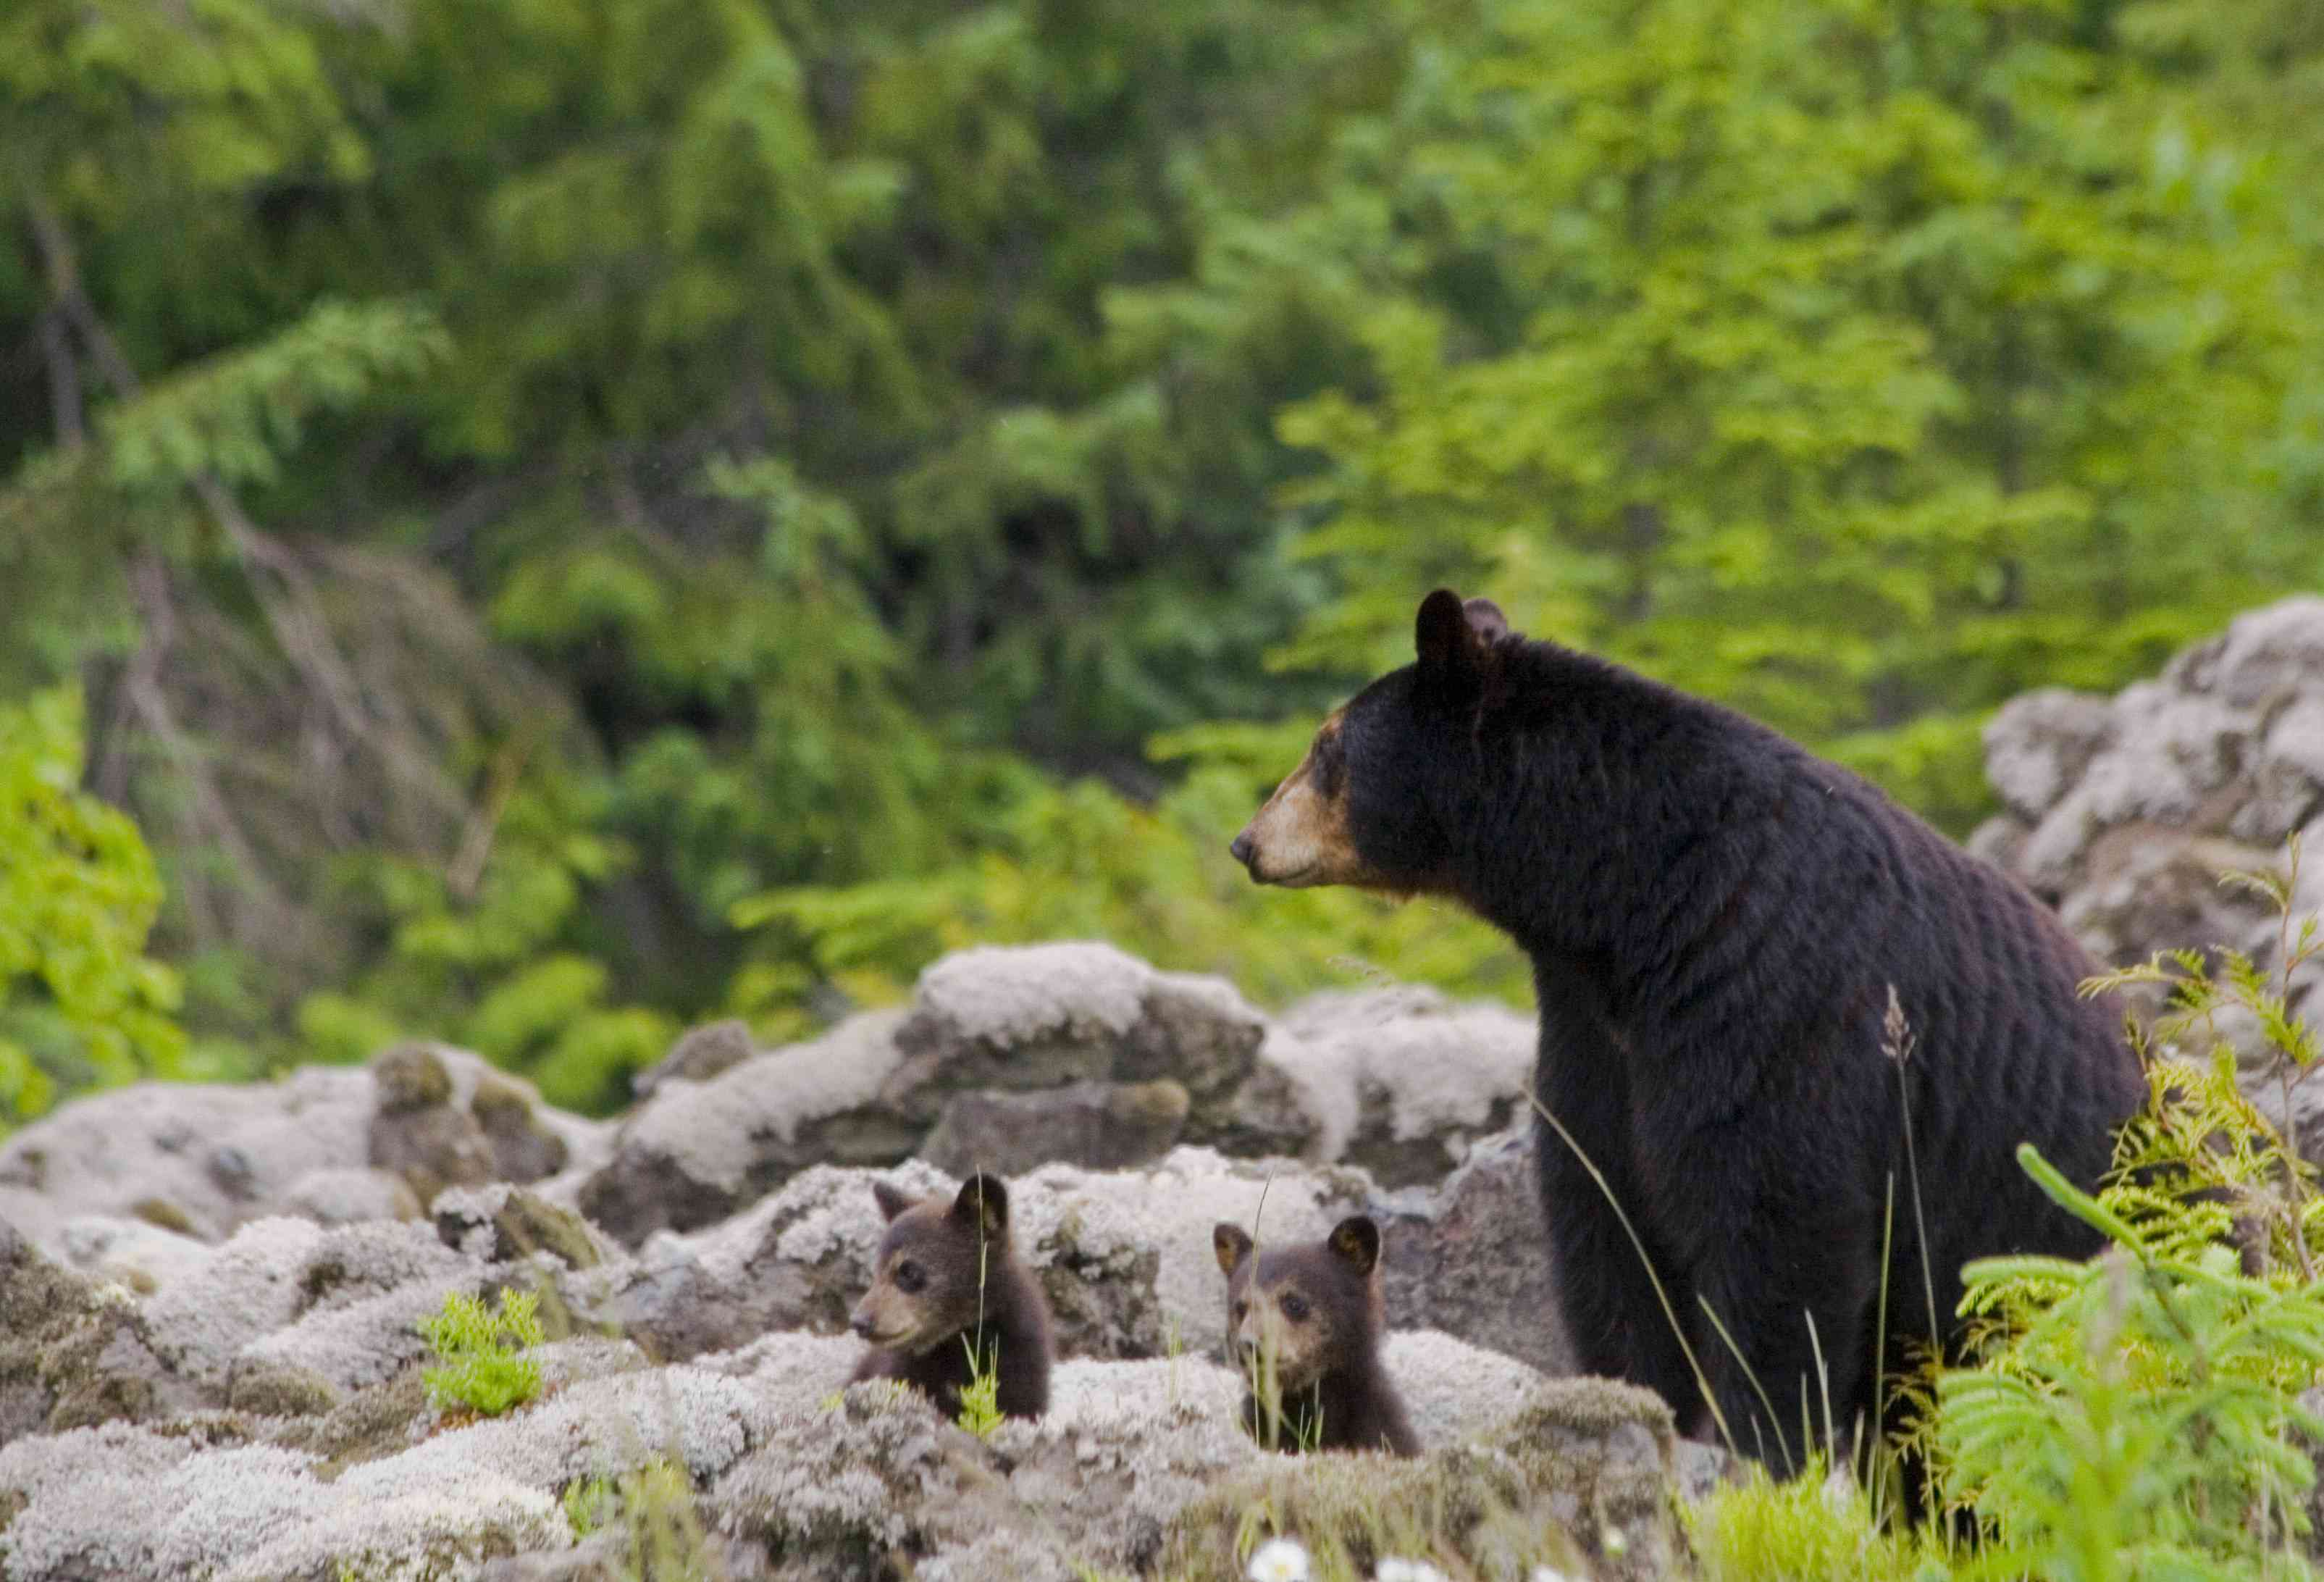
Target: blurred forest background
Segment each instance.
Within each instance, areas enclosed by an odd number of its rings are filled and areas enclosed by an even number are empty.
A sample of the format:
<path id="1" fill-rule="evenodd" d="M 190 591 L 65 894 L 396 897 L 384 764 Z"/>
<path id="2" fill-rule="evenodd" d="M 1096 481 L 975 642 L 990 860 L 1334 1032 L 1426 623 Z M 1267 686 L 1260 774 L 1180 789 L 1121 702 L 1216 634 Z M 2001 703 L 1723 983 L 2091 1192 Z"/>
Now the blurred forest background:
<path id="1" fill-rule="evenodd" d="M 1958 834 L 1985 808 L 1976 731 L 1997 703 L 2035 684 L 2119 685 L 2245 606 L 2324 580 L 2324 5 L 2310 0 L 6 0 L 0 34 L 0 1129 L 93 1082 L 362 1059 L 399 1033 L 451 1038 L 536 1079 L 557 1103 L 605 1110 L 687 1020 L 740 1013 L 773 1039 L 902 993 L 934 954 L 966 943 L 1100 934 L 1167 966 L 1227 972 L 1264 1002 L 1378 971 L 1522 997 L 1521 959 L 1444 908 L 1252 890 L 1223 847 L 1333 700 L 1407 652 L 1414 605 L 1438 580 L 1495 595 L 1520 624 L 1731 702 L 1865 771 Z"/>

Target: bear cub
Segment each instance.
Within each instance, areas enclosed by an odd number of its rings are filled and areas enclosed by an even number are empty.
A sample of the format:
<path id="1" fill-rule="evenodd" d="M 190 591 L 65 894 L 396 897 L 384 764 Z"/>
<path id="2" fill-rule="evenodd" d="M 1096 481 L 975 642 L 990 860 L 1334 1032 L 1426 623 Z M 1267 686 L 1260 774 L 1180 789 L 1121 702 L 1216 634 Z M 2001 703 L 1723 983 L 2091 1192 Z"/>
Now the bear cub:
<path id="1" fill-rule="evenodd" d="M 1385 1320 L 1379 1271 L 1381 1235 L 1372 1219 L 1360 1215 L 1342 1220 L 1322 1242 L 1256 1250 L 1251 1237 L 1234 1224 L 1220 1223 L 1213 1231 L 1215 1255 L 1227 1279 L 1230 1355 L 1250 1386 L 1241 1408 L 1244 1427 L 1254 1438 L 1286 1449 L 1382 1450 L 1404 1457 L 1418 1455 L 1420 1445 L 1379 1353 Z M 1281 1414 L 1269 1435 L 1260 1397 L 1270 1383 Z"/>
<path id="2" fill-rule="evenodd" d="M 883 1378 L 899 1380 L 928 1395 L 947 1418 L 958 1416 L 963 1391 L 980 1372 L 998 1371 L 997 1408 L 1006 1417 L 1038 1419 L 1047 1407 L 1053 1350 L 1049 1314 L 1038 1283 L 1014 1249 L 1010 1234 L 1007 1189 L 999 1177 L 980 1171 L 948 1199 L 940 1194 L 918 1201 L 885 1183 L 874 1183 L 873 1192 L 888 1226 L 876 1256 L 872 1285 L 851 1314 L 851 1328 L 872 1346 L 858 1364 L 850 1382 Z"/>

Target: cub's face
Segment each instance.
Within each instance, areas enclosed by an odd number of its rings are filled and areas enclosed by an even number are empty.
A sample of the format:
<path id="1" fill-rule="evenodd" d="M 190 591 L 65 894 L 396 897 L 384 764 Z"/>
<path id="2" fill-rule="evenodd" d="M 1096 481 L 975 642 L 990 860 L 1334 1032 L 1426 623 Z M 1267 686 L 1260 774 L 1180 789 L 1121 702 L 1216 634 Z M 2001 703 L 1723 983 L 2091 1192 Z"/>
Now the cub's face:
<path id="1" fill-rule="evenodd" d="M 1257 883 L 1291 887 L 1352 885 L 1402 894 L 1452 889 L 1452 850 L 1431 810 L 1428 788 L 1434 775 L 1462 752 L 1493 671 L 1495 645 L 1508 635 L 1506 620 L 1491 603 L 1438 590 L 1423 602 L 1416 624 L 1417 661 L 1379 679 L 1323 722 L 1305 755 L 1229 846 Z"/>
<path id="2" fill-rule="evenodd" d="M 1371 1344 L 1379 1326 L 1379 1296 L 1376 1274 L 1380 1241 L 1376 1225 L 1360 1215 L 1342 1221 L 1323 1242 L 1259 1251 L 1239 1226 L 1222 1223 L 1214 1229 L 1214 1252 L 1227 1280 L 1228 1339 L 1232 1362 L 1252 1384 L 1254 1394 L 1297 1392 L 1346 1364 Z"/>
<path id="3" fill-rule="evenodd" d="M 921 1356 L 964 1331 L 974 1330 L 986 1311 L 988 1292 L 1009 1253 L 1006 1191 L 998 1178 L 980 1173 L 963 1186 L 957 1197 L 914 1200 L 882 1182 L 874 1184 L 874 1193 L 888 1225 L 876 1257 L 872 1285 L 851 1314 L 851 1329 L 876 1347 Z"/>

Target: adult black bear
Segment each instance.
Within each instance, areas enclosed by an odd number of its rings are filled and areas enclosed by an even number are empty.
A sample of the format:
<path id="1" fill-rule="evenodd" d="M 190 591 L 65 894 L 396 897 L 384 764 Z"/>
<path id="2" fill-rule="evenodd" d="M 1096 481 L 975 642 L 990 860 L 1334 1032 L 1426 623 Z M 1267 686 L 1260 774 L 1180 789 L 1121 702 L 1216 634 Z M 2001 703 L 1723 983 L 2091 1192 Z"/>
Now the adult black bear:
<path id="1" fill-rule="evenodd" d="M 2096 1235 L 2039 1193 L 2013 1157 L 2026 1140 L 2084 1188 L 2108 1167 L 2113 1131 L 2142 1103 L 2145 1082 L 2115 1011 L 2076 992 L 2095 967 L 2050 912 L 2000 872 L 1969 856 L 1865 781 L 1733 712 L 1587 655 L 1511 634 L 1497 607 L 1438 589 L 1419 606 L 1416 662 L 1379 679 L 1323 724 L 1305 757 L 1231 846 L 1261 884 L 1353 885 L 1455 899 L 1510 934 L 1532 958 L 1541 1019 L 1536 1094 L 1605 1176 L 1658 1272 L 1718 1411 L 1738 1447 L 1788 1472 L 1830 1417 L 1839 1435 L 1877 1419 L 1876 1342 L 1884 1278 L 1887 1334 L 1901 1345 L 1953 1327 L 1964 1261 L 2010 1251 L 2087 1255 Z M 1545 1122 L 1536 1133 L 1540 1175 L 1568 1328 L 1587 1369 L 1655 1388 L 1691 1435 L 1711 1434 L 1714 1417 L 1630 1238 L 1574 1152 Z M 1901 1069 L 1883 1053 L 1891 989 L 1915 1041 Z M 1908 1161 L 1903 1096 L 1908 1096 L 1920 1202 Z M 1881 1255 L 1893 1186 L 1895 1226 L 1886 1269 Z"/>

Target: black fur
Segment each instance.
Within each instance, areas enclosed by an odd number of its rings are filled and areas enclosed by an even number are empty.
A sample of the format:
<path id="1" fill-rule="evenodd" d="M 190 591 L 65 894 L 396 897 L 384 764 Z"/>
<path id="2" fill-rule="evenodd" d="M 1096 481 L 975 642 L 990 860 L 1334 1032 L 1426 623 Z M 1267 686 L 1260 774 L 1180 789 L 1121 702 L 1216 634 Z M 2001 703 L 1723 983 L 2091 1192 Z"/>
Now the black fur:
<path id="1" fill-rule="evenodd" d="M 1540 1007 L 1537 1095 L 1604 1174 L 1647 1248 L 1738 1448 L 1787 1469 L 1801 1448 L 1803 1401 L 1821 1434 L 1825 1400 L 1803 1312 L 1813 1314 L 1837 1433 L 1876 1417 L 1875 1321 L 1885 1272 L 1887 1334 L 1900 1346 L 1952 1330 L 1965 1260 L 2013 1251 L 2088 1255 L 2096 1234 L 2043 1198 L 2014 1160 L 2025 1140 L 2085 1189 L 2108 1166 L 2112 1131 L 2141 1104 L 2144 1084 L 2116 1009 L 2077 995 L 2094 965 L 2044 906 L 1860 779 L 1741 716 L 1584 654 L 1514 635 L 1442 590 L 1422 607 L 1418 663 L 1381 677 L 1343 710 L 1339 731 L 1350 833 L 1357 853 L 1393 887 L 1450 894 L 1507 931 L 1531 957 Z M 1567 1326 L 1587 1369 L 1655 1388 L 1691 1433 L 1709 1431 L 1704 1399 L 1627 1235 L 1571 1148 L 1543 1123 L 1538 1163 Z M 1915 1042 L 1901 1070 L 1883 1055 L 1883 1021 L 1892 984 Z M 1924 1281 L 1899 1087 L 1908 1097 L 1933 1292 Z M 1772 1422 L 1738 1360 L 1702 1316 L 1701 1299 L 1714 1308 L 1775 1406 Z M 1881 1267 L 1884 1213 L 1894 1183 L 1893 1256 Z"/>

